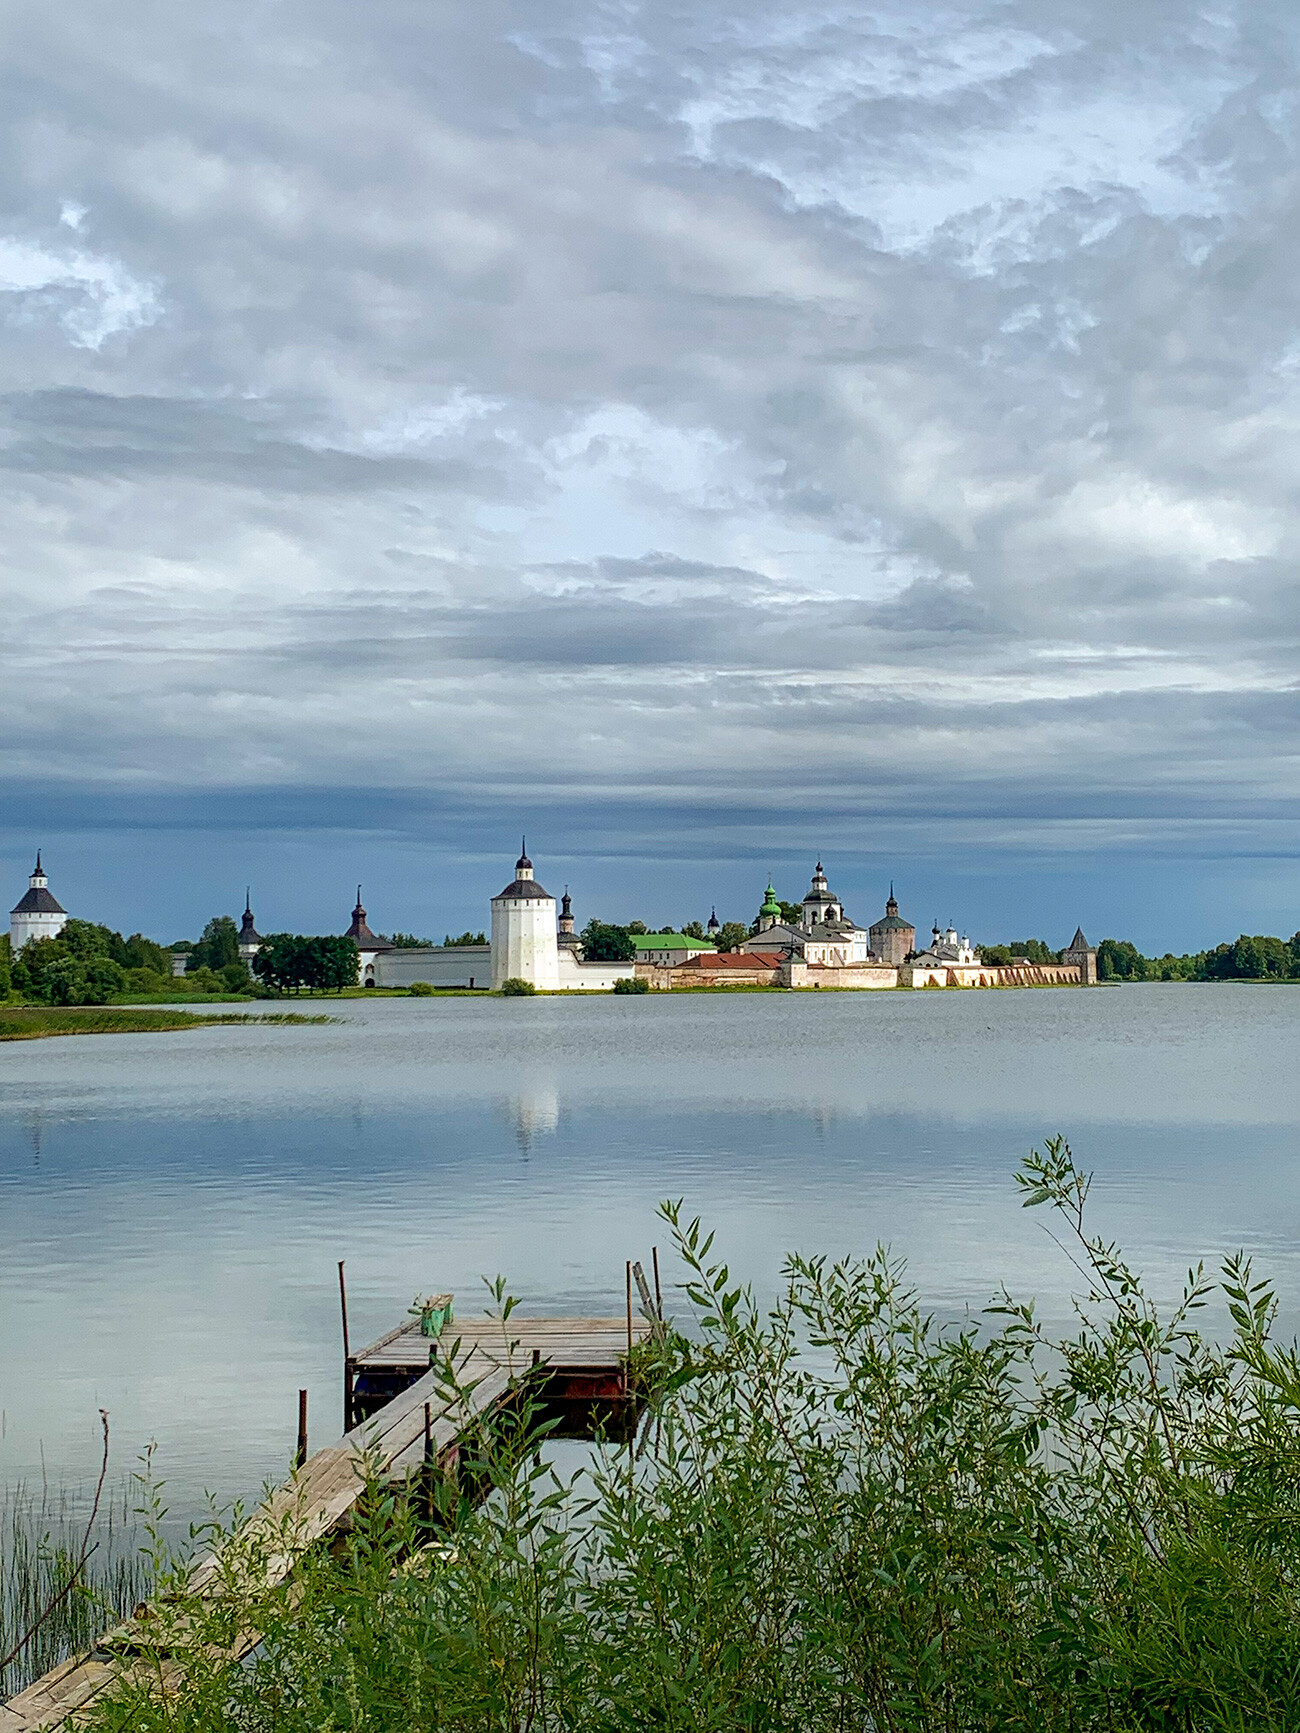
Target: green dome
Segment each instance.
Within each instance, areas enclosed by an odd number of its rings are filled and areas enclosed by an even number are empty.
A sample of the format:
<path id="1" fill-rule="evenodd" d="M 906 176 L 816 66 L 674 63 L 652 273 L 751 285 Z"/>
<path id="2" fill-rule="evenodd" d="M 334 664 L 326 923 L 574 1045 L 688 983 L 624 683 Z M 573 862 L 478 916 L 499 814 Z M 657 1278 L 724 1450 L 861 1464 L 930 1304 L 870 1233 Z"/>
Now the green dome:
<path id="1" fill-rule="evenodd" d="M 771 916 L 779 920 L 782 913 L 781 906 L 777 900 L 774 887 L 770 882 L 766 889 L 765 899 L 759 910 L 760 916 Z"/>

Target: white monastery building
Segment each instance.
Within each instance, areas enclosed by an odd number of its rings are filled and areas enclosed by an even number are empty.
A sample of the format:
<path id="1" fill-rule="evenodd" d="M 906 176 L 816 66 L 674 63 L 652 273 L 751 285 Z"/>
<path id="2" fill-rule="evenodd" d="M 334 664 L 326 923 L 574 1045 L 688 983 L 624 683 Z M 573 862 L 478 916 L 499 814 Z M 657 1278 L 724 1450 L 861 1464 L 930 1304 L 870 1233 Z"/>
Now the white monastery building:
<path id="1" fill-rule="evenodd" d="M 491 933 L 492 987 L 497 990 L 506 979 L 519 978 L 543 991 L 559 990 L 558 910 L 556 900 L 536 881 L 531 861 L 526 854 L 526 840 L 516 865 L 514 880 L 491 900 Z"/>
<path id="2" fill-rule="evenodd" d="M 47 876 L 42 868 L 41 855 L 38 849 L 34 870 L 29 879 L 29 889 L 11 912 L 10 925 L 11 950 L 15 955 L 32 939 L 57 937 L 67 922 L 68 915 L 49 890 Z"/>
<path id="3" fill-rule="evenodd" d="M 512 881 L 491 902 L 490 944 L 394 947 L 370 930 L 359 892 L 348 934 L 357 944 L 360 959 L 359 976 L 362 985 L 401 987 L 423 982 L 438 987 L 499 988 L 506 979 L 523 979 L 540 991 L 612 991 L 616 979 L 635 977 L 636 963 L 584 962 L 580 937 L 575 933 L 571 899 L 566 888 L 561 907 L 537 880 L 524 844 Z"/>

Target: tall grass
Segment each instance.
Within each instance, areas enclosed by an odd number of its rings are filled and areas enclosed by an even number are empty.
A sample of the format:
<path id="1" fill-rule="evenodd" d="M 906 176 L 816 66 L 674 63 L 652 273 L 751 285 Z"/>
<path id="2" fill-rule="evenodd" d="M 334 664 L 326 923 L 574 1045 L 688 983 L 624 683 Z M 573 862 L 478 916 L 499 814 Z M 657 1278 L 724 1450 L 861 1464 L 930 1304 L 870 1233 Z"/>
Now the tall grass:
<path id="1" fill-rule="evenodd" d="M 17 1007 L 0 1007 L 0 1041 L 72 1035 L 159 1032 L 222 1024 L 328 1024 L 339 1020 L 326 1015 L 307 1015 L 295 1013 L 192 1013 L 188 1011 L 89 1007 L 57 1008 L 38 1006 Z"/>
<path id="2" fill-rule="evenodd" d="M 132 1491 L 125 1487 L 101 1500 L 84 1565 L 78 1570 L 89 1510 L 89 1498 L 66 1489 L 17 1485 L 0 1489 L 0 1658 L 8 1654 L 28 1630 L 33 1633 L 14 1660 L 0 1670 L 0 1701 L 72 1654 L 89 1648 L 100 1633 L 146 1598 L 151 1585 L 152 1571 L 139 1549 L 140 1531 L 132 1512 Z"/>
<path id="3" fill-rule="evenodd" d="M 920 1304 L 899 1261 L 883 1250 L 861 1260 L 790 1259 L 784 1295 L 765 1311 L 716 1256 L 709 1235 L 666 1205 L 684 1270 L 682 1327 L 640 1360 L 654 1407 L 637 1451 L 605 1449 L 593 1475 L 562 1478 L 540 1458 L 535 1414 L 486 1434 L 437 1493 L 436 1513 L 378 1484 L 342 1544 L 309 1554 L 289 1582 L 268 1590 L 256 1547 L 229 1546 L 221 1595 L 203 1603 L 178 1591 L 151 1620 L 159 1650 L 180 1666 L 180 1698 L 165 1703 L 144 1671 L 98 1711 L 98 1726 L 142 1733 L 403 1733 L 433 1727 L 444 1733 L 652 1733 L 1292 1733 L 1300 1724 L 1300 1357 L 1271 1336 L 1276 1301 L 1241 1258 L 1227 1260 L 1217 1285 L 1195 1269 L 1172 1310 L 1158 1308 L 1115 1247 L 1085 1224 L 1088 1181 L 1057 1141 L 1019 1174 L 1027 1206 L 1045 1205 L 1083 1286 L 1072 1333 L 1048 1334 L 1027 1301 L 999 1294 L 978 1323 L 944 1328 Z M 1199 1331 L 1196 1315 L 1216 1296 L 1226 1309 L 1224 1341 Z M 232 1636 L 255 1631 L 259 1646 L 245 1663 L 231 1662 Z"/>

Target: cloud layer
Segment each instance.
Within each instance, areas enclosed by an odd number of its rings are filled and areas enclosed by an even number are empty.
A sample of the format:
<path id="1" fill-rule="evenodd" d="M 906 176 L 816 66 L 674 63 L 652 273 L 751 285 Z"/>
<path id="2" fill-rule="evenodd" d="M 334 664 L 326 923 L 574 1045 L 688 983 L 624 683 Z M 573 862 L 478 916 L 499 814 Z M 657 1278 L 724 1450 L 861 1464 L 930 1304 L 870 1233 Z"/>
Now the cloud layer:
<path id="1" fill-rule="evenodd" d="M 614 848 L 643 853 L 668 808 L 716 854 L 752 850 L 752 815 L 776 803 L 851 852 L 1013 848 L 1027 827 L 1047 851 L 1270 857 L 1297 847 L 1296 465 L 1300 414 L 1298 26 L 1292 8 L 1253 0 L 1207 10 L 1033 3 L 824 7 L 600 4 L 207 5 L 197 11 L 74 0 L 20 19 L 11 47 L 0 259 L 8 670 L 0 700 L 9 787 L 99 801 L 106 816 L 181 791 L 318 799 L 323 813 L 356 787 L 512 815 L 526 803 L 571 836 L 573 803 L 607 802 Z"/>

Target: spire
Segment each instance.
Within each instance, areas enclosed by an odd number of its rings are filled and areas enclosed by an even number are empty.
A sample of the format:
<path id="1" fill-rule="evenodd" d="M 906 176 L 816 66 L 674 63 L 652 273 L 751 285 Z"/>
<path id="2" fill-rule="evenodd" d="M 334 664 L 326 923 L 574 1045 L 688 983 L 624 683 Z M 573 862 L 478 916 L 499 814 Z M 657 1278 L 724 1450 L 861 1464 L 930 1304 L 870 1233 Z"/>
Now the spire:
<path id="1" fill-rule="evenodd" d="M 244 914 L 251 917 L 251 886 L 246 886 L 246 901 Z"/>
<path id="2" fill-rule="evenodd" d="M 38 847 L 34 871 L 34 876 L 41 876 L 43 873 L 41 858 L 41 849 Z"/>
<path id="3" fill-rule="evenodd" d="M 709 933 L 714 934 L 720 930 L 720 924 L 716 915 L 716 906 L 711 908 L 711 914 L 706 929 Z"/>
<path id="4" fill-rule="evenodd" d="M 366 912 L 362 905 L 362 887 L 359 882 L 357 886 L 356 904 L 353 913 L 354 919 L 358 917 L 364 920 Z"/>
<path id="5" fill-rule="evenodd" d="M 532 861 L 528 858 L 526 847 L 526 836 L 521 836 L 521 854 L 516 864 L 516 876 L 526 875 L 532 877 Z"/>

